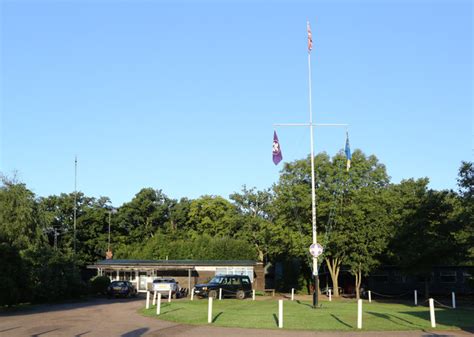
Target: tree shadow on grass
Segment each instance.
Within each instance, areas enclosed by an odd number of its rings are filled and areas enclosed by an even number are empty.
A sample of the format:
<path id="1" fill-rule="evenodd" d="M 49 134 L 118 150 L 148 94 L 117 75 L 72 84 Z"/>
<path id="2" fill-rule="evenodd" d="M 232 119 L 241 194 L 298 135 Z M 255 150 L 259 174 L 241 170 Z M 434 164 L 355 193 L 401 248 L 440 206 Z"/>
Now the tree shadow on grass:
<path id="1" fill-rule="evenodd" d="M 212 323 L 216 322 L 219 317 L 223 314 L 223 312 L 219 312 L 212 320 Z"/>
<path id="2" fill-rule="evenodd" d="M 353 328 L 354 327 L 346 323 L 339 318 L 333 314 L 331 314 L 332 317 L 339 322 L 349 328 Z"/>
<path id="3" fill-rule="evenodd" d="M 464 331 L 470 332 L 470 333 L 474 332 L 474 325 L 472 322 L 472 310 L 452 309 L 438 310 L 438 308 L 435 312 L 436 321 L 437 325 L 441 325 L 452 326 L 456 327 Z M 428 308 L 426 311 L 413 311 L 399 312 L 402 314 L 412 315 L 413 316 L 426 321 L 428 326 L 430 319 Z"/>
<path id="4" fill-rule="evenodd" d="M 423 328 L 425 327 L 418 324 L 416 324 L 392 314 L 386 314 L 374 312 L 367 312 L 367 313 L 379 318 L 388 320 L 394 324 L 409 328 Z"/>

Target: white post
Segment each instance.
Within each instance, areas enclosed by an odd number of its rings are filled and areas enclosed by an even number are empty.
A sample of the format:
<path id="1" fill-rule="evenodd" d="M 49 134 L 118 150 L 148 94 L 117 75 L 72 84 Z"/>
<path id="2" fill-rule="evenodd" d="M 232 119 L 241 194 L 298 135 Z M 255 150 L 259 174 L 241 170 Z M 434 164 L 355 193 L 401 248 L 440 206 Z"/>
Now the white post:
<path id="1" fill-rule="evenodd" d="M 219 288 L 219 300 L 223 299 L 222 298 L 222 288 Z"/>
<path id="2" fill-rule="evenodd" d="M 193 287 L 191 290 L 191 301 L 193 301 L 194 297 L 194 292 L 195 288 Z"/>
<path id="3" fill-rule="evenodd" d="M 158 296 L 157 302 L 157 306 L 156 313 L 158 315 L 160 315 L 161 309 L 161 293 L 158 292 L 157 296 Z"/>
<path id="4" fill-rule="evenodd" d="M 436 327 L 435 315 L 434 308 L 434 302 L 433 298 L 430 298 L 429 301 L 430 313 L 431 327 L 434 328 Z"/>
<path id="5" fill-rule="evenodd" d="M 455 309 L 456 307 L 456 305 L 455 292 L 452 292 L 452 308 Z"/>
<path id="6" fill-rule="evenodd" d="M 332 301 L 332 291 L 330 288 L 328 291 L 329 297 L 329 301 Z"/>
<path id="7" fill-rule="evenodd" d="M 417 290 L 414 290 L 414 303 L 416 307 L 418 305 L 417 296 Z"/>
<path id="8" fill-rule="evenodd" d="M 154 291 L 153 296 L 152 306 L 153 305 L 157 304 L 156 303 L 157 291 Z"/>
<path id="9" fill-rule="evenodd" d="M 279 300 L 279 311 L 278 326 L 279 328 L 283 328 L 283 300 Z"/>
<path id="10" fill-rule="evenodd" d="M 212 323 L 212 308 L 213 298 L 211 297 L 209 297 L 208 302 L 208 323 Z"/>
<path id="11" fill-rule="evenodd" d="M 151 292 L 147 291 L 146 300 L 146 309 L 149 309 L 150 307 L 150 293 Z"/>
<path id="12" fill-rule="evenodd" d="M 358 301 L 358 308 L 357 323 L 357 327 L 358 329 L 362 329 L 362 301 L 360 298 Z"/>
<path id="13" fill-rule="evenodd" d="M 291 293 L 291 301 L 294 301 L 294 288 L 292 288 Z"/>
<path id="14" fill-rule="evenodd" d="M 171 302 L 172 292 L 171 288 L 170 286 L 168 297 L 168 302 Z"/>
<path id="15" fill-rule="evenodd" d="M 371 292 L 369 289 L 368 294 L 368 298 L 370 304 L 371 302 Z"/>
<path id="16" fill-rule="evenodd" d="M 252 300 L 255 301 L 255 290 L 252 290 Z"/>

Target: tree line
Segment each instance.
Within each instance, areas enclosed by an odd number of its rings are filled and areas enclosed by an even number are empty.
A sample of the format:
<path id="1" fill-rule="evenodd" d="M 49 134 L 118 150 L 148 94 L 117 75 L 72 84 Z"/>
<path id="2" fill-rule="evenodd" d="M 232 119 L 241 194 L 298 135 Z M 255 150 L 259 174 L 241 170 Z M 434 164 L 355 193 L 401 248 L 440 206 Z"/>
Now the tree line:
<path id="1" fill-rule="evenodd" d="M 78 296 L 86 288 L 80 274 L 84 267 L 104 258 L 108 247 L 110 223 L 110 243 L 114 259 L 253 259 L 266 263 L 280 261 L 298 261 L 301 269 L 296 282 L 299 289 L 311 288 L 311 259 L 308 248 L 312 242 L 310 157 L 284 164 L 278 181 L 270 188 L 259 190 L 245 186 L 225 199 L 220 196 L 208 195 L 193 199 L 183 198 L 179 200 L 168 197 L 161 189 L 143 188 L 130 201 L 113 210 L 109 197 L 92 198 L 78 192 L 43 197 L 37 196 L 21 182 L 3 176 L 0 188 L 0 260 L 0 304 L 12 304 L 24 301 L 41 301 Z M 403 180 L 399 183 L 392 183 L 384 165 L 375 157 L 357 150 L 353 153 L 351 170 L 346 171 L 344 153 L 339 153 L 332 157 L 323 152 L 315 156 L 318 240 L 326 250 L 320 261 L 329 269 L 336 297 L 341 266 L 347 267 L 354 277 L 356 293 L 358 297 L 362 278 L 381 264 L 396 265 L 408 272 L 428 278 L 434 264 L 474 264 L 473 197 L 474 170 L 472 162 L 462 162 L 459 170 L 457 190 L 433 190 L 428 187 L 428 178 Z M 74 253 L 74 199 L 77 209 L 76 251 Z M 278 287 L 285 288 L 290 281 L 283 281 Z"/>

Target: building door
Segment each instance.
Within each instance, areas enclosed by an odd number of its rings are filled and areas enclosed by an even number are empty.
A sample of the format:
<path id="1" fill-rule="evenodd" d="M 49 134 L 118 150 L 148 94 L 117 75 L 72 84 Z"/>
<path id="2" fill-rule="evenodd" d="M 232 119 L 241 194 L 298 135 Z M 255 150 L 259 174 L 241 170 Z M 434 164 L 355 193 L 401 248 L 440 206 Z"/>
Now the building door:
<path id="1" fill-rule="evenodd" d="M 144 272 L 140 272 L 139 275 L 139 291 L 141 290 L 146 291 L 147 289 L 147 274 Z"/>

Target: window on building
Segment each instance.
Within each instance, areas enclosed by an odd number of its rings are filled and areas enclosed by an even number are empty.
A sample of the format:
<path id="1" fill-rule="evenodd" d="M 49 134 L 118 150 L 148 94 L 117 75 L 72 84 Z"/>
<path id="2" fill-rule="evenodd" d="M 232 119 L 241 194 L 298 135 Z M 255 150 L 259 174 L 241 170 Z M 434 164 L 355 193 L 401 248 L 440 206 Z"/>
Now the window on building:
<path id="1" fill-rule="evenodd" d="M 456 271 L 443 271 L 441 272 L 440 273 L 440 282 L 443 283 L 455 283 L 456 281 Z"/>
<path id="2" fill-rule="evenodd" d="M 389 278 L 388 276 L 388 272 L 380 271 L 375 271 L 371 276 L 372 280 L 376 283 L 388 283 Z"/>

